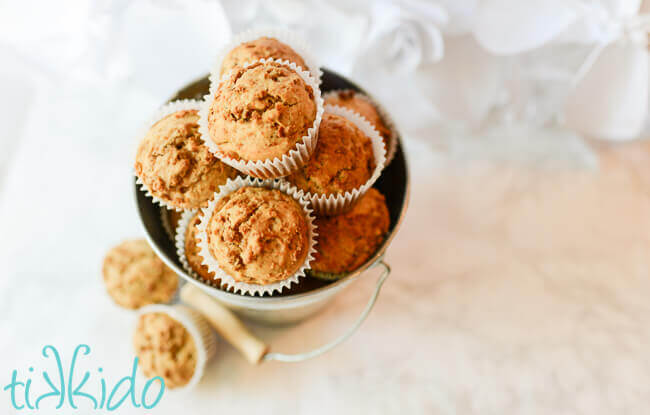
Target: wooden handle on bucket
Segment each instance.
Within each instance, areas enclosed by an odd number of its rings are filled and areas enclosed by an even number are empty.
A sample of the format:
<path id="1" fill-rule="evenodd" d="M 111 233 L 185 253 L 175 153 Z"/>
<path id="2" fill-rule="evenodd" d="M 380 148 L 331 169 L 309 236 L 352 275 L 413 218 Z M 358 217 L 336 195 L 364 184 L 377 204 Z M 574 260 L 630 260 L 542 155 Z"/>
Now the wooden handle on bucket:
<path id="1" fill-rule="evenodd" d="M 181 288 L 180 297 L 182 301 L 192 306 L 201 312 L 219 334 L 223 337 L 234 347 L 241 352 L 244 357 L 252 364 L 258 364 L 270 348 L 263 342 L 252 334 L 232 312 L 193 284 L 188 283 Z"/>

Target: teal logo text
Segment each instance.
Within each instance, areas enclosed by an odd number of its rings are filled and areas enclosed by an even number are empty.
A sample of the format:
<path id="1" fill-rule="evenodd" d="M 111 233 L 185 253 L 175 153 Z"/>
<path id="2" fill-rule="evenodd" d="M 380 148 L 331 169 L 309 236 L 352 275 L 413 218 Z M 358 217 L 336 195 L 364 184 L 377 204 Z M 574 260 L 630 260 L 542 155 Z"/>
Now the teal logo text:
<path id="1" fill-rule="evenodd" d="M 40 372 L 40 376 L 36 375 L 33 367 L 29 367 L 27 374 L 22 374 L 17 370 L 12 370 L 10 382 L 1 389 L 8 393 L 11 406 L 17 410 L 37 410 L 42 407 L 77 409 L 80 403 L 84 410 L 90 409 L 114 411 L 124 405 L 130 405 L 137 408 L 153 409 L 162 399 L 165 387 L 162 377 L 155 377 L 147 380 L 138 394 L 136 390 L 136 374 L 138 363 L 138 357 L 134 358 L 130 374 L 120 379 L 112 386 L 104 377 L 102 367 L 97 367 L 97 372 L 92 377 L 99 377 L 99 387 L 89 388 L 88 381 L 91 377 L 92 372 L 76 373 L 75 368 L 78 361 L 82 356 L 89 356 L 91 349 L 87 344 L 80 344 L 74 349 L 69 367 L 64 370 L 60 353 L 53 345 L 45 345 L 42 350 L 42 356 L 47 360 L 52 360 L 55 364 L 57 369 L 52 374 L 45 371 Z M 31 387 L 37 382 L 42 382 L 47 391 L 43 393 L 34 394 Z"/>

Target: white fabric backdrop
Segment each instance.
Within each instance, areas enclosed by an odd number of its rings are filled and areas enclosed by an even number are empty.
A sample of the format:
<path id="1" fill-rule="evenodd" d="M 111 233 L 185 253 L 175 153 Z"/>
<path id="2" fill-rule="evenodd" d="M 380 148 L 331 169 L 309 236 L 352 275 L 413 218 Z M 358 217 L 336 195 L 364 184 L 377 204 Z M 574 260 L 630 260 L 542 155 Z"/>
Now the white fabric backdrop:
<path id="1" fill-rule="evenodd" d="M 467 34 L 445 40 L 445 60 L 407 48 L 394 55 L 366 54 L 368 40 L 393 39 L 412 46 L 425 26 L 446 20 L 462 31 L 465 13 L 474 2 L 446 2 L 447 17 L 436 7 L 421 11 L 422 2 L 409 2 L 403 7 L 422 19 L 395 26 L 393 17 L 378 29 L 374 23 L 396 11 L 385 3 L 365 8 L 356 3 L 275 8 L 264 2 L 224 2 L 227 17 L 217 2 L 194 1 L 181 4 L 172 1 L 40 2 L 0 3 L 0 78 L 2 126 L 0 165 L 0 384 L 9 383 L 11 370 L 43 365 L 39 352 L 44 344 L 56 344 L 68 360 L 74 346 L 85 341 L 94 349 L 86 368 L 101 366 L 112 381 L 128 373 L 132 357 L 129 326 L 134 316 L 112 304 L 103 291 L 99 267 L 106 249 L 123 238 L 141 235 L 131 193 L 132 136 L 142 121 L 180 85 L 206 72 L 213 52 L 230 34 L 254 23 L 299 21 L 327 65 L 351 76 L 381 98 L 398 119 L 408 152 L 413 180 L 411 207 L 402 228 L 386 257 L 395 269 L 368 321 L 354 338 L 320 359 L 297 365 L 275 363 L 251 368 L 224 342 L 200 387 L 189 398 L 168 393 L 154 413 L 362 413 L 646 413 L 650 391 L 650 307 L 647 302 L 650 237 L 650 147 L 644 141 L 617 147 L 587 142 L 570 132 L 529 127 L 549 117 L 543 99 L 531 101 L 539 120 L 524 125 L 519 115 L 497 110 L 495 119 L 514 119 L 515 123 L 478 130 L 466 123 L 438 122 L 466 113 L 478 120 L 501 101 L 502 69 L 526 71 L 552 53 L 543 48 L 527 57 L 531 66 L 512 65 L 507 58 L 490 60 Z M 335 301 L 323 314 L 301 325 L 281 330 L 253 327 L 278 350 L 300 351 L 339 334 L 361 309 L 374 282 L 371 274 Z M 392 58 L 421 64 L 407 71 L 375 66 Z M 488 93 L 477 97 L 463 81 L 477 77 Z M 0 392 L 0 409 L 10 413 L 7 392 Z M 536 94 L 562 94 L 552 88 L 537 88 L 527 85 Z M 469 66 L 460 51 L 467 47 L 476 51 Z M 431 95 L 446 103 L 444 114 L 431 104 Z M 141 413 L 124 406 L 118 413 Z"/>

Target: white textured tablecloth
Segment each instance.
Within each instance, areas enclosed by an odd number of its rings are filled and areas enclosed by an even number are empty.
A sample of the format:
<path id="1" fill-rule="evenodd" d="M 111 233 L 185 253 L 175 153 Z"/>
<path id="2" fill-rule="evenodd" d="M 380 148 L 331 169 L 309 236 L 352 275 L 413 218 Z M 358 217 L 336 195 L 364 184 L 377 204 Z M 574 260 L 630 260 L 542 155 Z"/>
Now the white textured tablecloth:
<path id="1" fill-rule="evenodd" d="M 272 413 L 330 414 L 337 413 L 587 414 L 646 413 L 650 404 L 650 304 L 650 144 L 646 142 L 617 146 L 583 146 L 589 162 L 533 163 L 520 159 L 494 157 L 480 140 L 464 142 L 460 157 L 456 139 L 404 126 L 412 177 L 411 202 L 407 216 L 386 257 L 394 269 L 373 311 L 356 336 L 323 357 L 300 364 L 267 363 L 252 368 L 223 341 L 200 386 L 189 396 L 166 393 L 155 414 Z M 148 75 L 156 66 L 127 78 L 89 79 L 82 70 L 50 83 L 48 71 L 37 72 L 20 57 L 9 52 L 14 70 L 0 72 L 4 101 L 0 161 L 0 386 L 9 383 L 11 370 L 50 367 L 39 354 L 46 343 L 56 345 L 68 361 L 74 345 L 88 343 L 93 353 L 81 366 L 94 370 L 100 365 L 113 382 L 128 373 L 132 362 L 131 333 L 132 314 L 115 306 L 105 294 L 99 269 L 106 249 L 124 238 L 142 236 L 132 196 L 131 167 L 133 135 L 142 120 L 180 84 L 202 73 L 209 63 L 155 74 L 167 87 L 157 89 Z M 303 351 L 340 334 L 361 310 L 374 285 L 375 273 L 370 273 L 338 297 L 323 313 L 301 325 L 282 329 L 252 328 L 278 351 Z M 576 146 L 545 149 L 550 158 L 564 159 Z M 10 413 L 7 392 L 0 390 L 0 413 Z M 144 413 L 125 404 L 117 413 Z"/>

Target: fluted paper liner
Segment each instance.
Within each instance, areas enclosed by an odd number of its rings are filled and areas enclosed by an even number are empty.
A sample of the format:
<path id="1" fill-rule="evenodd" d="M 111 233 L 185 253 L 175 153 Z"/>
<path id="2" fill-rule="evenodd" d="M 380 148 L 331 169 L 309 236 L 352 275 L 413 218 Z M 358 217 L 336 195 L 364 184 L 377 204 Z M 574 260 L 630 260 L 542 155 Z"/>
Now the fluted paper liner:
<path id="1" fill-rule="evenodd" d="M 145 125 L 142 129 L 138 136 L 139 138 L 137 144 L 138 145 L 149 129 L 157 122 L 163 118 L 178 111 L 189 110 L 195 110 L 199 111 L 201 107 L 201 102 L 197 100 L 189 100 L 179 100 L 171 102 L 159 108 Z M 148 186 L 144 183 L 140 177 L 136 175 L 136 182 L 142 189 L 146 196 L 152 198 L 153 201 L 163 207 L 180 212 L 187 210 L 180 207 L 173 206 L 168 202 L 161 199 L 153 195 Z"/>
<path id="2" fill-rule="evenodd" d="M 216 352 L 217 339 L 208 322 L 200 313 L 186 306 L 179 304 L 169 306 L 165 305 L 155 304 L 145 306 L 138 310 L 136 321 L 136 328 L 140 316 L 144 314 L 155 313 L 163 313 L 182 324 L 192 338 L 197 350 L 197 357 L 196 364 L 193 375 L 189 382 L 185 385 L 174 389 L 174 391 L 189 390 L 196 386 L 203 375 L 206 365 L 214 356 Z"/>
<path id="3" fill-rule="evenodd" d="M 223 162 L 239 171 L 256 178 L 267 179 L 283 177 L 288 175 L 297 170 L 309 160 L 317 144 L 318 132 L 324 109 L 320 90 L 317 80 L 306 71 L 302 70 L 293 62 L 271 59 L 262 59 L 244 66 L 248 67 L 259 62 L 263 63 L 274 62 L 289 67 L 296 72 L 313 91 L 316 108 L 316 115 L 312 126 L 290 151 L 282 156 L 264 160 L 252 161 L 240 160 L 229 157 L 222 152 L 210 136 L 208 125 L 208 115 L 213 99 L 220 84 L 230 77 L 232 71 L 219 80 L 218 73 L 210 73 L 210 93 L 205 96 L 199 112 L 199 131 L 207 147 Z"/>
<path id="4" fill-rule="evenodd" d="M 353 123 L 371 140 L 375 164 L 375 168 L 369 180 L 360 187 L 344 193 L 322 194 L 313 193 L 302 191 L 305 197 L 310 203 L 316 213 L 324 215 L 335 215 L 344 212 L 353 206 L 359 198 L 365 194 L 372 186 L 380 176 L 385 164 L 386 149 L 382 138 L 372 124 L 357 113 L 347 108 L 331 105 L 325 105 L 325 111 L 329 113 L 341 116 L 349 120 Z"/>
<path id="5" fill-rule="evenodd" d="M 208 281 L 200 276 L 189 264 L 185 251 L 187 230 L 190 222 L 196 214 L 202 214 L 198 211 L 185 211 L 181 217 L 176 228 L 174 237 L 176 250 L 179 259 L 185 271 L 193 278 L 200 282 L 211 286 L 215 288 L 220 288 L 219 280 Z"/>
<path id="6" fill-rule="evenodd" d="M 229 179 L 227 183 L 221 186 L 219 191 L 210 202 L 207 208 L 202 209 L 204 218 L 198 226 L 199 236 L 198 235 L 200 252 L 204 260 L 204 264 L 208 266 L 209 270 L 215 273 L 215 279 L 221 279 L 221 289 L 232 289 L 236 293 L 262 296 L 265 292 L 272 296 L 275 290 L 280 294 L 284 288 L 288 288 L 294 283 L 298 283 L 299 279 L 304 276 L 316 252 L 315 246 L 317 233 L 312 212 L 307 201 L 301 197 L 302 192 L 287 182 L 281 181 L 237 177 L 235 180 Z M 239 282 L 220 268 L 218 263 L 208 249 L 207 226 L 214 212 L 215 207 L 221 198 L 243 187 L 257 187 L 262 187 L 279 190 L 296 200 L 302 206 L 308 226 L 309 247 L 304 261 L 300 268 L 292 275 L 286 279 L 275 283 L 263 285 Z"/>
<path id="7" fill-rule="evenodd" d="M 243 43 L 249 42 L 264 37 L 274 38 L 287 45 L 297 53 L 303 60 L 308 68 L 302 68 L 308 70 L 312 76 L 316 79 L 319 85 L 322 77 L 322 73 L 319 62 L 308 43 L 301 37 L 295 33 L 285 29 L 279 28 L 260 28 L 256 29 L 250 29 L 242 32 L 236 35 L 225 45 L 218 52 L 211 72 L 218 76 L 221 71 L 223 61 L 230 51 Z M 246 62 L 245 65 L 251 62 Z"/>
<path id="8" fill-rule="evenodd" d="M 387 141 L 386 158 L 385 167 L 388 166 L 393 159 L 396 152 L 397 146 L 398 131 L 394 120 L 386 110 L 384 106 L 376 100 L 363 93 L 350 89 L 339 89 L 337 90 L 331 90 L 322 94 L 324 101 L 331 96 L 336 96 L 340 93 L 352 93 L 357 97 L 371 104 L 377 111 L 380 117 L 390 133 Z"/>

